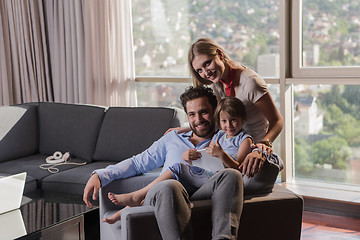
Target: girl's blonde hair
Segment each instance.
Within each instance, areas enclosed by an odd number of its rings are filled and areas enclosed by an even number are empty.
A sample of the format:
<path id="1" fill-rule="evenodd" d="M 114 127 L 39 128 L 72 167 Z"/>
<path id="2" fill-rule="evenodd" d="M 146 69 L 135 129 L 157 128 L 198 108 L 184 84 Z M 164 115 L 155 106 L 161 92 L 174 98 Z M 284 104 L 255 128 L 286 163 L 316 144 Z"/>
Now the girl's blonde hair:
<path id="1" fill-rule="evenodd" d="M 241 118 L 244 121 L 246 121 L 246 110 L 245 106 L 241 100 L 235 97 L 227 97 L 222 99 L 221 99 L 215 111 L 214 116 L 217 127 L 220 128 L 220 114 L 221 112 L 225 112 L 229 114 L 230 116 L 237 117 Z"/>
<path id="2" fill-rule="evenodd" d="M 192 76 L 194 86 L 205 85 L 211 85 L 213 82 L 202 78 L 195 70 L 192 65 L 192 63 L 196 55 L 207 55 L 213 57 L 217 56 L 219 50 L 222 54 L 224 63 L 228 65 L 233 68 L 236 68 L 236 65 L 232 62 L 230 58 L 225 52 L 223 48 L 217 43 L 211 39 L 207 38 L 200 38 L 190 46 L 188 54 L 188 62 L 189 70 Z M 226 97 L 222 89 L 222 83 L 212 84 L 215 94 L 220 98 Z"/>

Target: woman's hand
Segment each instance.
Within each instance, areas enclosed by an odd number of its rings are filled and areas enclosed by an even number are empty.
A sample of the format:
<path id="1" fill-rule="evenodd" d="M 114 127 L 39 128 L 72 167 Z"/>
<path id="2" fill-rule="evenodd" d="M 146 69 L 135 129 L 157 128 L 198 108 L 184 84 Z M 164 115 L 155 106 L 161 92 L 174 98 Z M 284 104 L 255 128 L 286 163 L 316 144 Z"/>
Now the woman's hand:
<path id="1" fill-rule="evenodd" d="M 201 158 L 201 153 L 199 152 L 195 149 L 190 149 L 186 151 L 185 151 L 182 156 L 184 161 L 190 164 L 191 165 L 192 165 L 192 161 L 196 160 L 200 158 Z"/>
<path id="2" fill-rule="evenodd" d="M 264 153 L 266 152 L 270 155 L 273 154 L 273 149 L 270 147 L 262 143 L 257 143 L 257 144 L 253 146 L 256 146 L 251 148 L 254 148 L 252 149 L 257 148 Z"/>
<path id="3" fill-rule="evenodd" d="M 247 155 L 242 163 L 240 164 L 239 169 L 242 173 L 242 174 L 247 176 L 248 177 L 252 177 L 260 171 L 262 167 L 266 160 L 266 159 L 265 155 L 256 150 Z"/>
<path id="4" fill-rule="evenodd" d="M 187 132 L 191 130 L 190 127 L 178 127 L 174 128 L 171 128 L 167 130 L 164 134 L 165 135 L 170 132 L 174 130 L 176 130 L 179 132 L 177 133 L 182 133 Z"/>

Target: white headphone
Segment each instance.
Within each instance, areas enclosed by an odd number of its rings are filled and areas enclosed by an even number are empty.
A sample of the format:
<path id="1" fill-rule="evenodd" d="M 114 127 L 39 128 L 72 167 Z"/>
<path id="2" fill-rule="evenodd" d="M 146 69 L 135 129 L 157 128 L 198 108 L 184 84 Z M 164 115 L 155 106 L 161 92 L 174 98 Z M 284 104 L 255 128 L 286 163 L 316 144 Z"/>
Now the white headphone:
<path id="1" fill-rule="evenodd" d="M 51 173 L 55 173 L 59 172 L 58 166 L 63 165 L 84 165 L 87 163 L 85 162 L 80 163 L 76 162 L 70 162 L 71 159 L 70 154 L 69 152 L 65 152 L 64 154 L 60 153 L 62 152 L 56 151 L 53 155 L 46 158 L 46 162 L 48 163 L 41 164 L 39 167 L 42 169 L 45 169 L 49 171 Z"/>
<path id="2" fill-rule="evenodd" d="M 46 162 L 50 164 L 55 164 L 60 163 L 67 162 L 67 159 L 68 160 L 70 156 L 69 152 L 64 153 L 64 156 L 61 152 L 57 151 L 53 154 L 53 155 L 46 158 Z"/>

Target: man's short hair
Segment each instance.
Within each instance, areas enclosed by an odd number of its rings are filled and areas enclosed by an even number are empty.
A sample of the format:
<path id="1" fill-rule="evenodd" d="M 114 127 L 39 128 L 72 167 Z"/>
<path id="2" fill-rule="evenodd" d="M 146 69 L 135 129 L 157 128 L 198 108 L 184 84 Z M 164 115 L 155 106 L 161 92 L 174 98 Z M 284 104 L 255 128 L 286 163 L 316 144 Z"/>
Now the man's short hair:
<path id="1" fill-rule="evenodd" d="M 206 96 L 207 97 L 209 102 L 213 109 L 215 112 L 215 110 L 217 106 L 217 99 L 213 92 L 213 91 L 211 88 L 202 86 L 199 86 L 195 87 L 191 86 L 187 88 L 186 88 L 185 92 L 180 96 L 180 99 L 184 109 L 187 114 L 186 103 L 191 100 L 192 100 Z"/>

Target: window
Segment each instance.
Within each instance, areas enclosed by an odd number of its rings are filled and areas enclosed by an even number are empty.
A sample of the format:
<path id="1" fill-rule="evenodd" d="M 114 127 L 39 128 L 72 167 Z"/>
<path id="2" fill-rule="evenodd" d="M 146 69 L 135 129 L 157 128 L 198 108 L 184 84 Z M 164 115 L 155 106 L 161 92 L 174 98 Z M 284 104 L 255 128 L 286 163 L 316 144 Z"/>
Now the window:
<path id="1" fill-rule="evenodd" d="M 292 34 L 293 40 L 293 66 L 293 77 L 358 77 L 360 70 L 360 19 L 359 15 L 360 7 L 360 2 L 356 1 L 340 1 L 301 0 L 297 1 L 292 1 L 293 5 L 292 11 L 293 21 L 293 30 Z"/>
<path id="2" fill-rule="evenodd" d="M 360 107 L 359 103 L 360 97 L 360 85 L 308 85 L 296 84 L 294 87 L 294 132 L 295 178 L 300 179 L 312 179 L 339 183 L 356 184 L 360 184 Z"/>
<path id="3" fill-rule="evenodd" d="M 139 106 L 179 106 L 179 94 L 183 92 L 185 87 L 191 85 L 188 69 L 187 58 L 188 49 L 192 42 L 201 37 L 208 37 L 213 39 L 223 46 L 232 59 L 254 69 L 263 77 L 279 78 L 279 1 L 265 1 L 261 0 L 253 1 L 241 1 L 235 0 L 225 1 L 153 0 L 133 0 L 132 4 L 135 68 L 137 79 L 136 89 Z M 172 81 L 172 77 L 177 78 Z"/>
<path id="4" fill-rule="evenodd" d="M 249 0 L 207 1 L 185 0 L 132 0 L 133 28 L 136 76 L 157 77 L 167 77 L 171 76 L 182 77 L 189 77 L 187 55 L 190 44 L 200 37 L 208 37 L 213 39 L 225 49 L 232 59 L 252 68 L 265 77 L 279 77 L 279 1 Z"/>
<path id="5" fill-rule="evenodd" d="M 291 53 L 292 71 L 286 81 L 287 85 L 293 84 L 292 129 L 293 142 L 292 153 L 294 157 L 293 176 L 297 179 L 304 179 L 319 182 L 326 182 L 355 185 L 360 185 L 360 141 L 359 137 L 360 131 L 360 117 L 358 113 L 360 104 L 360 88 L 359 84 L 360 68 L 359 40 L 360 32 L 360 18 L 358 14 L 360 7 L 360 3 L 352 1 L 338 1 L 301 0 L 291 1 L 292 37 L 292 49 Z"/>
<path id="6" fill-rule="evenodd" d="M 183 93 L 185 88 L 191 85 L 190 81 L 187 83 L 155 82 L 136 82 L 136 89 L 138 102 L 138 106 L 143 107 L 159 106 L 163 106 L 176 107 L 181 109 L 183 108 L 180 101 L 179 96 Z"/>
<path id="7" fill-rule="evenodd" d="M 359 125 L 360 87 L 359 83 L 360 69 L 360 2 L 347 0 L 294 0 L 290 1 L 244 0 L 212 1 L 174 0 L 132 0 L 133 24 L 138 100 L 140 106 L 179 106 L 178 97 L 185 87 L 191 84 L 187 67 L 187 51 L 190 44 L 200 37 L 209 37 L 221 44 L 233 59 L 252 68 L 265 78 L 276 105 L 281 107 L 281 112 L 285 118 L 285 128 L 275 144 L 275 151 L 282 154 L 287 163 L 287 169 L 281 173 L 288 179 L 306 179 L 360 185 L 360 154 Z"/>
<path id="8" fill-rule="evenodd" d="M 280 109 L 280 88 L 279 84 L 267 84 L 267 86 L 274 102 L 277 108 Z M 281 136 L 278 136 L 274 142 L 273 143 L 273 149 L 276 153 L 280 154 L 281 150 Z"/>

